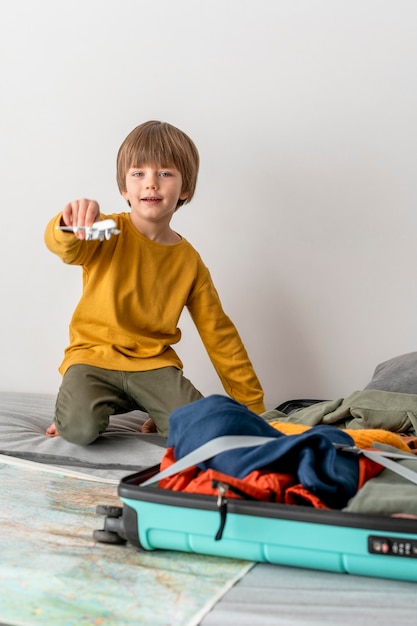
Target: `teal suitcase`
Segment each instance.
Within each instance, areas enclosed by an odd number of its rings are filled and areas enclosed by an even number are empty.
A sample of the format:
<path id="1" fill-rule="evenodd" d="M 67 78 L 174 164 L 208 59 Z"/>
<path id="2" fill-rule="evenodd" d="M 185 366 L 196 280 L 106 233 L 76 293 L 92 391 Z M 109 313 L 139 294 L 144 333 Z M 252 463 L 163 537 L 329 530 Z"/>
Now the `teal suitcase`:
<path id="1" fill-rule="evenodd" d="M 226 516 L 223 504 L 215 497 L 164 490 L 153 485 L 142 487 L 142 483 L 158 473 L 159 465 L 122 478 L 117 489 L 122 503 L 120 507 L 98 507 L 97 513 L 104 516 L 104 529 L 94 531 L 95 540 L 109 543 L 122 543 L 128 541 L 139 549 L 148 550 L 162 549 L 237 558 L 246 560 L 359 575 L 417 582 L 417 519 L 380 516 L 248 500 L 228 499 Z"/>

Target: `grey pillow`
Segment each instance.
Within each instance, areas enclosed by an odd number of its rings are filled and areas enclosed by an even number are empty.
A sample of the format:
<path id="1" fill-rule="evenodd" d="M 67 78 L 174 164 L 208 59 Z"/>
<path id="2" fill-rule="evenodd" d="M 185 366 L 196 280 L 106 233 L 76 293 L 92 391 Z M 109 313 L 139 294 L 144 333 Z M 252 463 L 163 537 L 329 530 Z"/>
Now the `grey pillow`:
<path id="1" fill-rule="evenodd" d="M 365 388 L 400 393 L 417 394 L 417 352 L 412 352 L 392 358 L 378 365 L 375 370 L 372 379 Z"/>

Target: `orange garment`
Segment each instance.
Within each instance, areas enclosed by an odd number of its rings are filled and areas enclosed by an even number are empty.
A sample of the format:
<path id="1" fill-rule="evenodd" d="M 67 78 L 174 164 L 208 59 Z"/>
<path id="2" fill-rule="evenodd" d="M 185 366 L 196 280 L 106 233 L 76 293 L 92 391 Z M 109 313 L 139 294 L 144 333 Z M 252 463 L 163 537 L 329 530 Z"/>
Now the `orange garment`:
<path id="1" fill-rule="evenodd" d="M 250 473 L 242 479 L 235 478 L 212 469 L 201 471 L 195 465 L 170 477 L 161 480 L 158 484 L 159 488 L 213 496 L 218 496 L 218 489 L 213 486 L 213 481 L 218 481 L 235 488 L 246 494 L 249 499 L 290 504 L 300 504 L 325 509 L 329 508 L 314 494 L 297 482 L 295 477 L 289 474 L 275 472 L 265 469 L 256 470 Z M 363 457 L 359 457 L 359 480 L 358 489 L 362 487 L 365 482 L 382 471 L 382 467 L 372 461 Z M 176 462 L 173 448 L 168 448 L 161 462 L 160 469 L 162 471 Z M 240 496 L 228 489 L 224 495 L 228 498 L 239 498 Z"/>
<path id="2" fill-rule="evenodd" d="M 412 452 L 411 448 L 409 447 L 404 439 L 395 433 L 381 429 L 344 429 L 344 431 L 350 435 L 354 441 L 356 446 L 363 449 L 371 448 L 374 443 L 381 443 L 395 447 L 405 452 Z M 313 428 L 310 426 L 296 423 L 276 421 L 272 421 L 268 424 L 285 435 L 290 435 L 299 434 Z"/>

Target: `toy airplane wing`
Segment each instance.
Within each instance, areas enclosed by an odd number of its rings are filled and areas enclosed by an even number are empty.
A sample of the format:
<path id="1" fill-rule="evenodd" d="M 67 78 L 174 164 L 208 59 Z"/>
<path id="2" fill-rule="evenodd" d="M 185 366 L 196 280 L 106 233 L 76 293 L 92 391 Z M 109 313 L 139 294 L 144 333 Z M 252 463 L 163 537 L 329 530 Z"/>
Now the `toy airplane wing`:
<path id="1" fill-rule="evenodd" d="M 91 226 L 58 226 L 57 229 L 75 233 L 79 231 L 85 231 L 85 240 L 98 240 L 103 241 L 104 239 L 109 240 L 112 235 L 117 235 L 121 232 L 116 227 L 116 222 L 111 219 L 107 219 L 96 222 Z"/>

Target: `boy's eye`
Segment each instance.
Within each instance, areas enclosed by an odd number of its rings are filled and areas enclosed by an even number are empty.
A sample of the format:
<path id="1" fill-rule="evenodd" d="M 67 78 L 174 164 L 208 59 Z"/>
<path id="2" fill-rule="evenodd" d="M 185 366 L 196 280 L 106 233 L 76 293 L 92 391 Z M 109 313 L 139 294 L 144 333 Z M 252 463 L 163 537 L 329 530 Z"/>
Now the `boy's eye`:
<path id="1" fill-rule="evenodd" d="M 158 176 L 165 178 L 173 176 L 172 172 L 163 170 L 159 172 Z M 138 178 L 140 177 L 144 177 L 145 175 L 146 174 L 142 171 L 133 171 L 131 175 Z"/>

